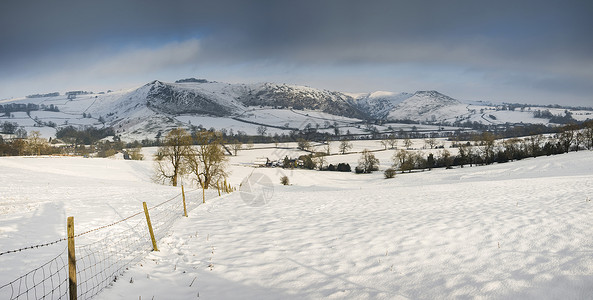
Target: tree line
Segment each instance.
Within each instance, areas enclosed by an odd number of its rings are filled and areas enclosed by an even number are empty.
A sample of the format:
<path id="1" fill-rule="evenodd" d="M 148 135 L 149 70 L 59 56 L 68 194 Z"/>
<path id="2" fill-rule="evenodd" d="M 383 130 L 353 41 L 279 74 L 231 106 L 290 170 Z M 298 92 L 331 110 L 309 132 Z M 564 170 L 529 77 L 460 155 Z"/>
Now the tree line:
<path id="1" fill-rule="evenodd" d="M 540 134 L 532 135 L 522 138 L 511 138 L 503 139 L 489 131 L 474 135 L 468 142 L 454 141 L 452 147 L 458 150 L 456 156 L 446 149 L 438 151 L 436 156 L 430 152 L 426 157 L 418 152 L 413 152 L 402 149 L 395 152 L 392 158 L 393 162 L 393 168 L 403 172 L 418 169 L 422 170 L 436 168 L 450 168 L 454 166 L 464 167 L 466 165 L 486 165 L 496 163 L 504 163 L 530 157 L 547 156 L 583 150 L 593 150 L 593 121 L 587 121 L 581 126 L 573 124 L 564 126 L 555 134 L 547 136 Z"/>

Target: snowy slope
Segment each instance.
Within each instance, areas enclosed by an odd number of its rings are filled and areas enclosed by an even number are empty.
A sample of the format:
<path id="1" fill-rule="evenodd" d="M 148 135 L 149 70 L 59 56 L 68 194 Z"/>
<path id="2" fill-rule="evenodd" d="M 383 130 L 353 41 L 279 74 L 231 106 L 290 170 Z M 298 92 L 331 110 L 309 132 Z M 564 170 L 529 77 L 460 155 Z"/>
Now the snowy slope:
<path id="1" fill-rule="evenodd" d="M 452 98 L 434 91 L 418 91 L 394 107 L 389 113 L 387 118 L 393 120 L 399 120 L 408 119 L 418 121 L 438 122 L 441 121 L 454 121 L 455 117 L 468 114 L 468 111 L 465 105 L 458 100 Z"/>
<path id="2" fill-rule="evenodd" d="M 397 93 L 381 91 L 366 94 L 352 95 L 355 99 L 352 103 L 362 110 L 367 112 L 372 118 L 379 119 L 385 119 L 392 110 L 400 103 L 406 99 L 411 97 L 413 94 L 405 93 Z"/>
<path id="3" fill-rule="evenodd" d="M 377 176 L 357 176 L 353 174 L 326 174 L 310 171 L 281 171 L 269 169 L 255 171 L 276 180 L 283 172 L 292 179 L 294 186 L 275 186 L 270 205 L 255 208 L 244 204 L 240 192 L 220 201 L 211 201 L 175 226 L 175 234 L 165 239 L 160 252 L 154 252 L 112 287 L 99 295 L 99 299 L 152 298 L 191 298 L 296 299 L 343 298 L 354 299 L 416 299 L 461 298 L 552 299 L 562 298 L 587 299 L 593 292 L 593 260 L 590 254 L 593 238 L 589 235 L 591 202 L 585 201 L 593 192 L 590 185 L 593 163 L 590 153 L 585 152 L 487 167 L 468 168 L 398 176 L 395 180 L 384 180 Z"/>
<path id="4" fill-rule="evenodd" d="M 286 149 L 241 150 L 231 161 L 231 181 L 235 186 L 250 175 L 259 174 L 269 177 L 273 191 L 266 206 L 257 207 L 247 205 L 241 192 L 208 201 L 177 221 L 171 234 L 159 241 L 160 252 L 152 252 L 96 297 L 100 299 L 238 299 L 313 299 L 326 298 L 369 299 L 501 298 L 506 299 L 588 299 L 593 293 L 593 238 L 590 233 L 593 190 L 593 156 L 587 151 L 488 166 L 397 175 L 395 179 L 385 180 L 380 173 L 361 175 L 349 173 L 253 168 L 248 165 L 264 153 L 268 156 L 296 155 L 299 151 Z M 104 159 L 60 158 L 20 158 L 0 158 L 0 180 L 0 244 L 3 250 L 64 236 L 65 216 L 75 215 L 79 232 L 117 220 L 139 210 L 142 200 L 153 205 L 179 192 L 177 188 L 157 185 L 151 182 L 152 163 Z M 62 247 L 47 247 L 0 257 L 0 285 L 37 265 Z M 360 141 L 356 149 L 381 147 L 373 141 Z M 337 155 L 333 159 L 355 161 L 356 155 Z M 286 174 L 293 185 L 281 186 L 278 179 Z M 382 161 L 382 169 L 389 164 Z M 147 154 L 155 149 L 144 149 Z"/>

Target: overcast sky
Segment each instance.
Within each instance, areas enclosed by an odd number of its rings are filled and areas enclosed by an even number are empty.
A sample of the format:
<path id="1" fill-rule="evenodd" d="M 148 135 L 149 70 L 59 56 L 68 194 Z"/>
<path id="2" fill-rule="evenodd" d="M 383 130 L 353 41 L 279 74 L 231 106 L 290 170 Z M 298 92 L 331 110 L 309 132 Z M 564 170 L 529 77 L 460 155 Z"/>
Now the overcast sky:
<path id="1" fill-rule="evenodd" d="M 80 90 L 99 91 L 135 87 L 156 79 L 169 82 L 182 78 L 193 77 L 231 83 L 270 82 L 304 85 L 322 89 L 350 92 L 437 90 L 457 99 L 593 106 L 593 0 L 484 1 L 426 1 L 420 0 L 398 1 L 359 1 L 289 0 L 252 1 L 240 0 L 187 1 L 65 0 L 40 1 L 2 0 L 0 7 L 0 99 L 57 91 Z"/>

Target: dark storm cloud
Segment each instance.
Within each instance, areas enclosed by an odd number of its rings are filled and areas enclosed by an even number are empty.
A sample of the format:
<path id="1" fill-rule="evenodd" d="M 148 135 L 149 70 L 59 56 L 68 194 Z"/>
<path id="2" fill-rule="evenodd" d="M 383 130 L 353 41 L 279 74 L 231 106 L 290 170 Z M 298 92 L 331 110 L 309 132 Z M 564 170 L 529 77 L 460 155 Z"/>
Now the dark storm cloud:
<path id="1" fill-rule="evenodd" d="M 4 42 L 0 53 L 4 57 L 27 54 L 35 55 L 48 50 L 85 47 L 103 43 L 121 43 L 138 41 L 144 43 L 158 42 L 164 39 L 176 40 L 202 35 L 211 41 L 213 52 L 247 58 L 269 57 L 310 59 L 331 58 L 341 48 L 361 49 L 359 55 L 373 59 L 373 49 L 365 49 L 365 45 L 393 46 L 391 57 L 382 57 L 386 60 L 398 59 L 398 45 L 422 42 L 451 44 L 473 42 L 484 38 L 499 44 L 488 44 L 505 56 L 522 55 L 532 51 L 544 56 L 557 51 L 559 47 L 576 56 L 589 55 L 593 49 L 591 36 L 593 5 L 588 1 L 324 1 L 77 1 L 2 1 L 0 24 L 3 28 L 0 37 Z M 311 57 L 298 57 L 301 50 L 309 52 Z"/>
<path id="2" fill-rule="evenodd" d="M 263 60 L 287 64 L 340 66 L 347 65 L 415 63 L 456 66 L 460 68 L 477 69 L 488 74 L 489 70 L 534 73 L 550 73 L 557 86 L 564 86 L 561 81 L 577 77 L 584 81 L 593 80 L 593 5 L 591 1 L 469 1 L 223 1 L 56 1 L 3 1 L 0 5 L 0 76 L 23 68 L 64 63 L 65 58 L 52 61 L 51 57 L 63 57 L 69 54 L 91 53 L 100 49 L 117 54 L 127 48 L 158 48 L 168 43 L 184 43 L 189 40 L 199 40 L 199 56 L 194 48 L 186 59 L 197 64 L 232 64 Z"/>

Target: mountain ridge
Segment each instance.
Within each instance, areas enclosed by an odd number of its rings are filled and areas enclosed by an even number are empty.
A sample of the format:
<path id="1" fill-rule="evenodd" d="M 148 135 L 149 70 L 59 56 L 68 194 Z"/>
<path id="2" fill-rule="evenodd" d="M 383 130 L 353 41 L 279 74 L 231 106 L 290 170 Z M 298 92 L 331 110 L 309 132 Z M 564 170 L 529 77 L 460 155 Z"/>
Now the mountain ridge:
<path id="1" fill-rule="evenodd" d="M 52 93 L 0 101 L 0 122 L 15 122 L 31 130 L 47 130 L 48 134 L 66 126 L 114 127 L 116 134 L 131 134 L 139 138 L 144 134 L 149 136 L 176 127 L 189 127 L 202 124 L 211 129 L 214 123 L 219 129 L 233 125 L 235 132 L 242 131 L 255 132 L 256 125 L 279 129 L 278 133 L 288 133 L 295 128 L 309 130 L 313 129 L 331 133 L 366 132 L 371 128 L 365 125 L 389 123 L 461 126 L 469 127 L 477 123 L 486 125 L 525 124 L 548 124 L 551 119 L 537 118 L 528 105 L 495 105 L 479 102 L 461 101 L 434 90 L 425 90 L 412 93 L 399 93 L 380 91 L 356 94 L 317 89 L 305 86 L 271 83 L 226 83 L 198 79 L 194 80 L 182 80 L 172 83 L 155 80 L 133 89 L 103 93 L 82 92 Z M 592 112 L 574 110 L 574 115 L 584 121 Z M 548 115 L 564 115 L 564 109 L 553 109 Z M 224 119 L 233 121 L 221 121 L 214 118 Z"/>

